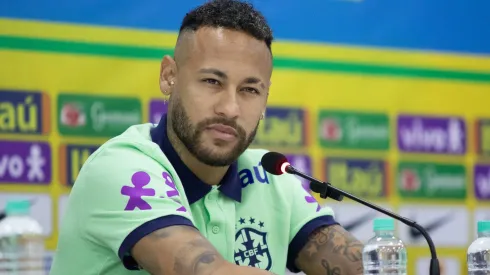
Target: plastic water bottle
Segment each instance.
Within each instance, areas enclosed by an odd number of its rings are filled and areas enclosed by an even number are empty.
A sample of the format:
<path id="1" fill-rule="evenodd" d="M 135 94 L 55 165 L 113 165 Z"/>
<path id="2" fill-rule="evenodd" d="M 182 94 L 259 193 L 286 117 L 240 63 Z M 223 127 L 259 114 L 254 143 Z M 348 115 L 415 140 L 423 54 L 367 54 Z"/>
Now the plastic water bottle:
<path id="1" fill-rule="evenodd" d="M 467 255 L 468 275 L 490 275 L 490 221 L 479 221 L 477 226 L 478 234 L 478 238 L 468 247 Z"/>
<path id="2" fill-rule="evenodd" d="M 45 275 L 45 250 L 44 239 L 42 229 L 39 223 L 29 215 L 30 209 L 30 201 L 13 200 L 7 202 L 6 209 L 6 217 L 0 223 L 0 275 Z"/>
<path id="3" fill-rule="evenodd" d="M 375 236 L 366 243 L 363 250 L 363 258 L 364 274 L 393 275 L 407 275 L 407 253 L 405 245 L 400 239 L 396 238 L 394 233 L 395 229 L 395 223 L 393 219 L 389 218 L 379 218 L 374 220 L 373 225 Z"/>

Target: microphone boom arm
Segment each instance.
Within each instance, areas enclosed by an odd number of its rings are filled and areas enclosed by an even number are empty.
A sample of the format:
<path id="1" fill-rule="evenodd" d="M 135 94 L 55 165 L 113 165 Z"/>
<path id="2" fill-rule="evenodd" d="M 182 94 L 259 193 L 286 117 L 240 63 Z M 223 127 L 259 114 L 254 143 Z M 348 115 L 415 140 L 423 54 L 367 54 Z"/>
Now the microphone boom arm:
<path id="1" fill-rule="evenodd" d="M 440 268 L 434 243 L 427 231 L 420 225 L 414 221 L 401 216 L 374 204 L 359 198 L 349 193 L 339 189 L 333 186 L 329 183 L 320 181 L 297 170 L 293 166 L 289 165 L 285 169 L 287 173 L 294 174 L 306 179 L 310 181 L 310 190 L 320 195 L 322 199 L 331 198 L 341 202 L 344 196 L 368 207 L 400 221 L 406 225 L 415 228 L 423 235 L 427 242 L 431 253 L 430 268 L 430 275 L 440 275 Z"/>

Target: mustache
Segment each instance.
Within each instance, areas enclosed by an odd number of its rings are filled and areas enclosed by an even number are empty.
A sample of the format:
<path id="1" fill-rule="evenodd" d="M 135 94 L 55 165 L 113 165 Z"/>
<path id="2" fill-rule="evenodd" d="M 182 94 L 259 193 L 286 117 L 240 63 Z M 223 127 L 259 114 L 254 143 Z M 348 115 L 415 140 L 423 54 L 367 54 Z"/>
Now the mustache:
<path id="1" fill-rule="evenodd" d="M 216 117 L 214 118 L 210 118 L 206 119 L 203 121 L 199 122 L 198 129 L 203 129 L 213 124 L 220 124 L 234 128 L 236 131 L 240 132 L 244 132 L 244 129 L 240 126 L 238 124 L 235 119 L 230 119 L 223 117 Z"/>

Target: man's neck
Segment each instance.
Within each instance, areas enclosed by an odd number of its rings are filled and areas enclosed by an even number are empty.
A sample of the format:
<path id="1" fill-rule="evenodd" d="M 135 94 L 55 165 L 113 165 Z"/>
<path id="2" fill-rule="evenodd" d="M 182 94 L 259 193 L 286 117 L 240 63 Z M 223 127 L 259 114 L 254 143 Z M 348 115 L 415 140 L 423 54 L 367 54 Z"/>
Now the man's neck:
<path id="1" fill-rule="evenodd" d="M 228 170 L 229 166 L 220 167 L 210 166 L 205 164 L 201 162 L 190 153 L 174 132 L 170 124 L 167 124 L 167 132 L 168 138 L 172 146 L 184 164 L 202 181 L 210 185 L 218 185 Z"/>

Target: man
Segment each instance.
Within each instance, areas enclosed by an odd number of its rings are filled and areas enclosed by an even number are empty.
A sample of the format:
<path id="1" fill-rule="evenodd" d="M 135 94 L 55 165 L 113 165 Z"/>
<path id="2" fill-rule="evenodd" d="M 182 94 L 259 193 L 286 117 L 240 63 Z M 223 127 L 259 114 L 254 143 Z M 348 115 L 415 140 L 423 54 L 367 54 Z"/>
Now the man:
<path id="1" fill-rule="evenodd" d="M 169 109 L 158 125 L 136 125 L 101 146 L 85 163 L 72 190 L 60 234 L 51 275 L 103 275 L 146 274 L 162 275 L 283 274 L 286 267 L 293 272 L 303 271 L 308 274 L 362 275 L 361 253 L 362 245 L 335 222 L 331 208 L 323 208 L 304 190 L 297 179 L 290 175 L 274 176 L 265 172 L 259 161 L 266 151 L 247 149 L 254 137 L 260 120 L 264 118 L 272 71 L 271 43 L 273 39 L 271 31 L 262 15 L 248 4 L 230 0 L 219 0 L 207 3 L 188 13 L 183 20 L 173 58 L 166 55 L 161 62 L 160 87 L 164 95 L 169 96 Z"/>

